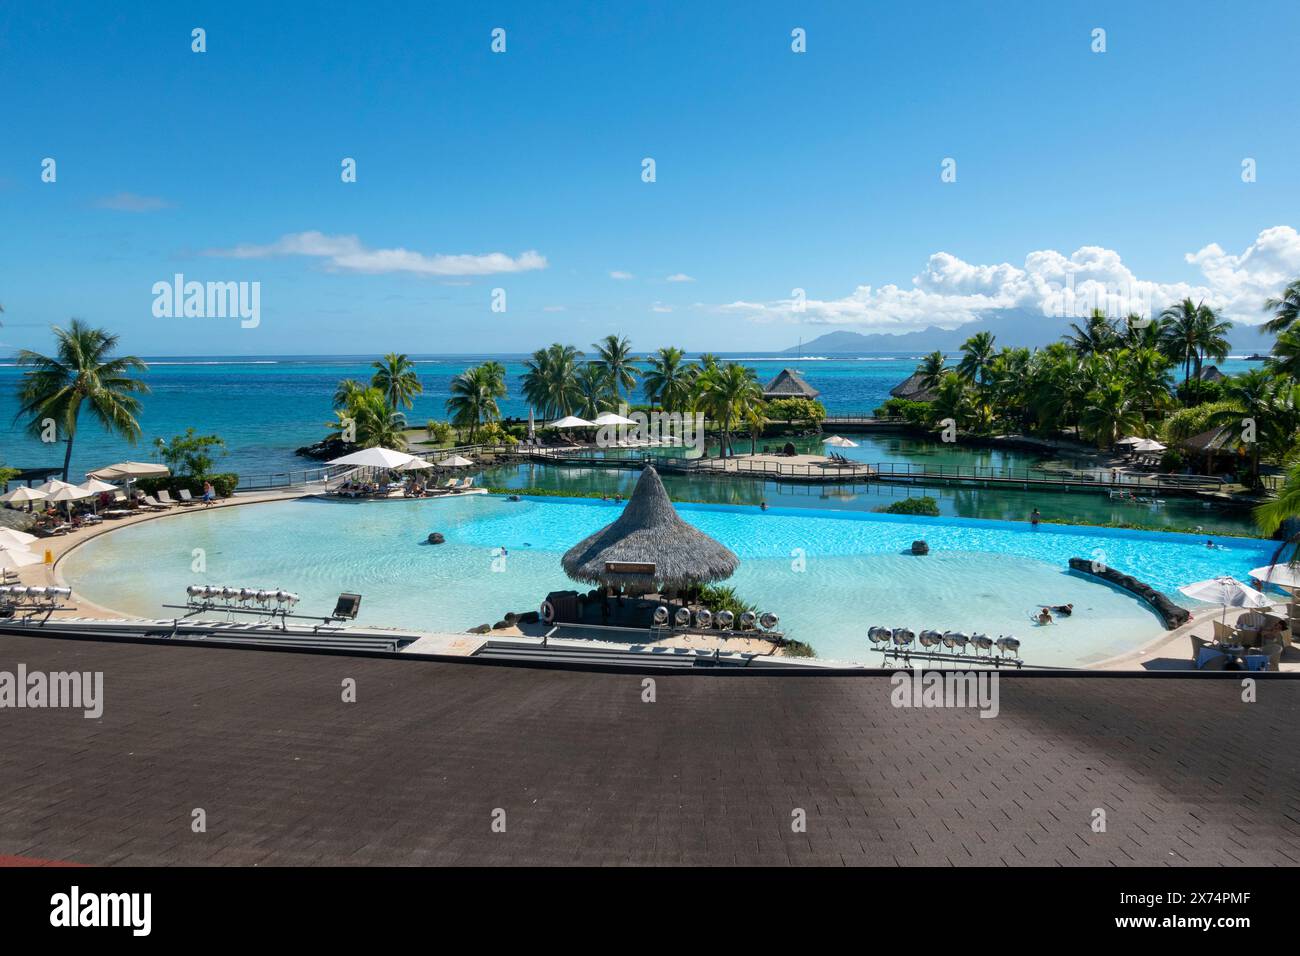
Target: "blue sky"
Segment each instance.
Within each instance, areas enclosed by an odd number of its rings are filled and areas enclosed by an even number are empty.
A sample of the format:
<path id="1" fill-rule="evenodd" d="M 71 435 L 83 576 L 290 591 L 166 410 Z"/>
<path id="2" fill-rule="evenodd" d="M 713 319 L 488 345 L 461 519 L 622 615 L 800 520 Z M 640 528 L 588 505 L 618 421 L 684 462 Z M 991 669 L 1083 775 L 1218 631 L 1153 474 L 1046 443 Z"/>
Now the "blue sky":
<path id="1" fill-rule="evenodd" d="M 584 345 L 611 330 L 630 336 L 638 350 L 669 344 L 724 351 L 780 349 L 832 329 L 902 331 L 1035 304 L 1066 263 L 1082 280 L 1143 282 L 1156 301 L 1195 292 L 1242 319 L 1286 276 L 1300 276 L 1300 137 L 1293 50 L 1300 19 L 1296 3 L 615 3 L 459 3 L 107 5 L 101 3 L 7 5 L 0 14 L 0 211 L 0 349 L 49 346 L 48 326 L 75 315 L 121 332 L 124 346 L 141 355 L 525 351 L 558 339 Z M 151 286 L 180 272 L 189 280 L 260 282 L 261 322 L 253 329 L 227 318 L 155 318 Z M 342 158 L 356 158 L 358 182 L 340 182 Z M 206 29 L 207 53 L 191 52 L 192 28 Z M 506 53 L 491 53 L 492 28 L 506 29 Z M 807 30 L 807 53 L 791 52 L 793 28 Z M 943 159 L 957 160 L 957 182 L 940 182 Z M 57 160 L 57 182 L 41 182 L 43 158 Z M 506 312 L 490 311 L 492 289 L 506 289 Z M 657 182 L 642 182 L 642 158 L 655 159 Z M 1094 28 L 1106 29 L 1106 53 L 1092 52 Z M 1242 159 L 1255 160 L 1257 181 L 1242 182 Z M 810 307 L 792 307 L 794 288 L 804 289 Z"/>

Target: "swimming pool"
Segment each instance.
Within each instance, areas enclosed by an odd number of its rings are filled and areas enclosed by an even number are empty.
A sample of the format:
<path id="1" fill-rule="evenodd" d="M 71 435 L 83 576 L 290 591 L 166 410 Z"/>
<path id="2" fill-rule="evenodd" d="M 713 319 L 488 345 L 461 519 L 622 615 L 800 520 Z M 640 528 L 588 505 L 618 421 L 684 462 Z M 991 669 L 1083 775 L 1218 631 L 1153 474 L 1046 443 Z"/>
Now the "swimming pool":
<path id="1" fill-rule="evenodd" d="M 864 636 L 869 624 L 1016 634 L 1022 640 L 1021 657 L 1033 664 L 1082 667 L 1145 644 L 1163 631 L 1156 615 L 1133 597 L 1066 571 L 1069 557 L 1089 558 L 1134 575 L 1188 607 L 1177 586 L 1225 573 L 1244 578 L 1248 570 L 1269 561 L 1273 545 L 1259 539 L 1226 539 L 1214 550 L 1192 535 L 976 520 L 713 505 L 678 505 L 684 519 L 730 546 L 743 561 L 730 583 L 745 598 L 779 614 L 787 634 L 812 644 L 821 658 L 874 661 Z M 550 590 L 576 587 L 561 571 L 559 558 L 571 545 L 618 516 L 621 505 L 591 499 L 525 499 L 514 503 L 494 495 L 356 504 L 308 499 L 212 510 L 135 524 L 90 540 L 67 556 L 60 571 L 81 596 L 104 606 L 147 617 L 165 616 L 159 605 L 181 603 L 188 583 L 287 588 L 303 595 L 303 609 L 326 614 L 341 591 L 363 594 L 360 622 L 454 632 L 498 620 L 507 610 L 532 610 Z M 1044 629 L 1030 624 L 1029 613 L 1038 603 L 1075 605 L 1075 615 Z M 926 539 L 932 552 L 922 558 L 907 553 L 915 539 Z M 443 546 L 424 543 L 431 530 L 445 534 Z"/>

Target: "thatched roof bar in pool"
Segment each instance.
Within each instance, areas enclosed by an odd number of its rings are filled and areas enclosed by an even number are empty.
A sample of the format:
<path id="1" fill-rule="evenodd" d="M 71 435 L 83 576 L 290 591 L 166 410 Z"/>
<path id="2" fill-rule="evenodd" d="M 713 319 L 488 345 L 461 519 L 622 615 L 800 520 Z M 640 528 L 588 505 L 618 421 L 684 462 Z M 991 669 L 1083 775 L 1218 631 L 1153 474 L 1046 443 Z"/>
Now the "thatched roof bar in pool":
<path id="1" fill-rule="evenodd" d="M 673 590 L 730 577 L 739 565 L 739 559 L 730 549 L 683 521 L 674 508 L 655 469 L 647 464 L 619 519 L 572 547 L 561 560 L 568 576 L 579 581 L 640 591 L 652 590 L 655 586 Z M 645 565 L 654 565 L 653 575 L 646 573 Z"/>

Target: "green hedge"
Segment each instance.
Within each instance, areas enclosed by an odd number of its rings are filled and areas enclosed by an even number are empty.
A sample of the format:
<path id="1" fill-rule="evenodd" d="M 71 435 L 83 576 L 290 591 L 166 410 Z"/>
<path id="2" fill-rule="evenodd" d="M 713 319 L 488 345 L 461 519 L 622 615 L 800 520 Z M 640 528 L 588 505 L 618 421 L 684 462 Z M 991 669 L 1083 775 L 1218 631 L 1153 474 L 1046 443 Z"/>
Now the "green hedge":
<path id="1" fill-rule="evenodd" d="M 196 498 L 202 497 L 204 481 L 211 481 L 217 496 L 225 498 L 233 494 L 238 484 L 239 476 L 233 473 L 221 473 L 200 477 L 182 475 L 154 478 L 142 478 L 133 482 L 133 487 L 141 490 L 148 494 L 153 494 L 162 489 L 166 489 L 174 498 L 179 490 L 186 489 Z"/>
<path id="2" fill-rule="evenodd" d="M 879 507 L 873 510 L 879 513 L 928 516 L 936 517 L 941 515 L 936 499 L 930 496 L 922 496 L 920 497 L 910 497 L 893 502 L 886 506 Z"/>

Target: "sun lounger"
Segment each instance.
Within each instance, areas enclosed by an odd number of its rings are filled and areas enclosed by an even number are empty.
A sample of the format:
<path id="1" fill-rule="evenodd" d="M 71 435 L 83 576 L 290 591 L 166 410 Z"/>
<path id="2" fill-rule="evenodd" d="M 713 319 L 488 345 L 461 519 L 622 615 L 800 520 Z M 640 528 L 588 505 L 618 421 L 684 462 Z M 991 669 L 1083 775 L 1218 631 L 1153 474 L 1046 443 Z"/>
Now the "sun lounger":
<path id="1" fill-rule="evenodd" d="M 169 507 L 171 507 L 181 503 L 171 498 L 169 493 L 166 489 L 162 489 L 157 492 L 156 498 L 159 502 Z"/>
<path id="2" fill-rule="evenodd" d="M 189 506 L 197 502 L 196 501 L 189 490 L 183 488 L 178 491 L 179 503 L 183 506 Z"/>
<path id="3" fill-rule="evenodd" d="M 169 506 L 161 503 L 151 495 L 144 495 L 141 500 L 142 506 L 155 511 L 168 510 Z"/>

